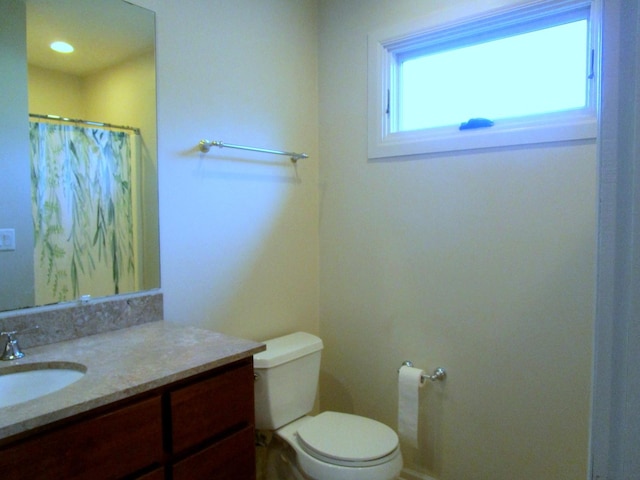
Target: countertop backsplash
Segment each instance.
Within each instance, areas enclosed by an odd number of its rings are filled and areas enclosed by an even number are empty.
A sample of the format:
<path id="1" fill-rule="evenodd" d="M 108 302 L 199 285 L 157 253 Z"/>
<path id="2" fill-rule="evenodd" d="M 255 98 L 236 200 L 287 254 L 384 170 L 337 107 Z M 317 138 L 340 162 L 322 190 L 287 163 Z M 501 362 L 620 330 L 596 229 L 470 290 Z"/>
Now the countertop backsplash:
<path id="1" fill-rule="evenodd" d="M 22 349 L 59 342 L 120 329 L 155 321 L 163 320 L 163 297 L 160 291 L 148 292 L 72 302 L 0 314 L 0 331 L 16 331 Z"/>

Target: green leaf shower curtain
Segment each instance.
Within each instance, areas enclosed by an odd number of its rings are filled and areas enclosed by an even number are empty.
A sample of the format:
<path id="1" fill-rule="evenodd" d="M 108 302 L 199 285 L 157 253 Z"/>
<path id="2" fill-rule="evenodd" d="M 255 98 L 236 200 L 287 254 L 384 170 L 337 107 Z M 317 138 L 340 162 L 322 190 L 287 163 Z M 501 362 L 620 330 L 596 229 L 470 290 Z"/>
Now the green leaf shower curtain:
<path id="1" fill-rule="evenodd" d="M 134 290 L 136 286 L 135 260 L 134 215 L 132 188 L 132 152 L 135 153 L 136 135 L 127 132 L 42 122 L 30 122 L 31 161 L 31 188 L 35 241 L 34 255 L 37 305 L 77 299 L 80 295 L 105 296 Z"/>

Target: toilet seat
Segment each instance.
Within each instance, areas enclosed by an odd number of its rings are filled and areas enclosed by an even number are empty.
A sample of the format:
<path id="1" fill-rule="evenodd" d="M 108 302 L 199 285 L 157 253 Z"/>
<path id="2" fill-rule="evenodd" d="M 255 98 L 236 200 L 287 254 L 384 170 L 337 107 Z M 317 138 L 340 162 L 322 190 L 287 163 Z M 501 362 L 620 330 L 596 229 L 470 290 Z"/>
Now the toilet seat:
<path id="1" fill-rule="evenodd" d="M 305 452 L 321 461 L 335 465 L 351 467 L 365 467 L 379 465 L 387 462 L 398 453 L 398 438 L 395 432 L 387 426 L 375 420 L 355 415 L 327 411 L 322 413 L 300 426 L 297 432 L 298 443 Z"/>
<path id="2" fill-rule="evenodd" d="M 283 459 L 287 457 L 285 469 L 291 468 L 295 479 L 300 478 L 322 480 L 386 480 L 397 479 L 402 469 L 403 461 L 399 446 L 386 456 L 373 460 L 361 462 L 365 465 L 357 465 L 358 462 L 340 461 L 325 455 L 324 460 L 319 452 L 310 453 L 309 447 L 304 448 L 299 433 L 300 429 L 305 436 L 304 426 L 308 423 L 313 422 L 316 417 L 306 416 L 295 420 L 275 431 L 275 436 L 286 443 L 291 448 L 283 452 Z M 348 418 L 334 412 L 325 412 L 330 417 L 341 419 Z M 362 433 L 352 443 L 363 443 Z M 397 435 L 392 431 L 397 446 Z M 337 456 L 345 457 L 350 456 L 343 453 Z M 325 423 L 320 420 L 316 425 Z M 336 435 L 327 437 L 336 439 Z M 352 433 L 350 438 L 355 438 Z M 292 452 L 292 456 L 286 452 Z M 384 448 L 379 451 L 387 450 Z"/>

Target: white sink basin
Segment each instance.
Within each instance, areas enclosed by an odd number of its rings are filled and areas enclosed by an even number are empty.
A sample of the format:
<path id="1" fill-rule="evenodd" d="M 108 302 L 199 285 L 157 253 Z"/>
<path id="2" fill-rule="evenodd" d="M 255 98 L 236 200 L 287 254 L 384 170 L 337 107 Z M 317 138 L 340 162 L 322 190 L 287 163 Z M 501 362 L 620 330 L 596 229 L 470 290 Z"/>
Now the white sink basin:
<path id="1" fill-rule="evenodd" d="M 18 365 L 0 369 L 0 408 L 20 403 L 40 397 L 64 388 L 81 379 L 86 371 L 86 367 L 80 364 L 65 362 L 45 363 Z"/>

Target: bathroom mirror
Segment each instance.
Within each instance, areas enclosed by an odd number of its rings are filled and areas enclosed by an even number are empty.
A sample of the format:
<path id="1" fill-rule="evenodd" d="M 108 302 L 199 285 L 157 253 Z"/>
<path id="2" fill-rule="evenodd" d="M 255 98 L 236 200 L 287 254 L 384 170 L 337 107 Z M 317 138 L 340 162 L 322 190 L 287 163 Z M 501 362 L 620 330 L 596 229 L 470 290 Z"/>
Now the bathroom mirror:
<path id="1" fill-rule="evenodd" d="M 153 289 L 160 287 L 158 226 L 155 36 L 155 13 L 122 0 L 0 0 L 3 18 L 0 22 L 0 76 L 3 85 L 2 116 L 0 123 L 0 167 L 4 174 L 0 181 L 0 213 L 0 312 L 75 300 L 88 295 L 93 298 Z M 72 53 L 57 53 L 50 46 L 53 41 L 64 41 L 73 46 Z"/>

